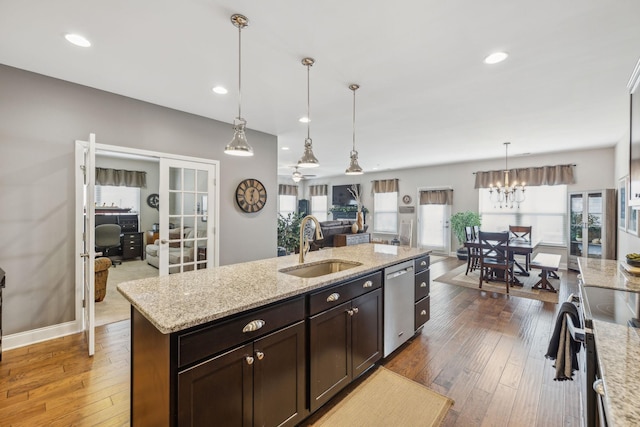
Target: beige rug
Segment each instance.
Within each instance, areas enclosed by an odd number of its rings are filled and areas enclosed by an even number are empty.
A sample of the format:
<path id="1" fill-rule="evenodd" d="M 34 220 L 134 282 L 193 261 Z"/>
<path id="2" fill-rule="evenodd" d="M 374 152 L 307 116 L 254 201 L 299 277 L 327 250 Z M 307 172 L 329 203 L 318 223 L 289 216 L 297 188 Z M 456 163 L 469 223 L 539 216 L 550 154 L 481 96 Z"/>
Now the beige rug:
<path id="1" fill-rule="evenodd" d="M 103 301 L 95 303 L 95 325 L 97 326 L 112 323 L 130 318 L 130 304 L 116 289 L 117 284 L 127 281 L 158 276 L 158 269 L 147 264 L 146 261 L 134 260 L 132 261 L 123 261 L 121 265 L 113 266 L 109 268 L 109 273 L 107 281 L 107 290 L 106 295 Z"/>
<path id="2" fill-rule="evenodd" d="M 440 425 L 454 401 L 447 397 L 435 392 L 420 384 L 404 377 L 383 367 L 379 368 L 332 408 L 313 426 L 334 427 L 381 427 L 400 426 L 407 427 L 422 426 L 427 427 Z"/>
<path id="3" fill-rule="evenodd" d="M 466 264 L 464 264 L 435 279 L 435 281 L 475 289 L 488 292 L 493 292 L 502 294 L 506 294 L 506 287 L 504 282 L 495 282 L 483 283 L 482 289 L 479 289 L 479 271 L 477 270 L 465 275 L 466 268 Z M 559 292 L 554 293 L 546 290 L 531 289 L 540 279 L 539 275 L 540 270 L 532 269 L 529 277 L 516 275 L 519 281 L 523 283 L 522 287 L 518 286 L 514 286 L 510 288 L 509 294 L 515 296 L 538 300 L 547 302 L 558 303 L 558 296 Z M 560 279 L 549 278 L 549 282 L 558 291 L 560 287 Z M 560 278 L 562 274 L 560 271 L 556 273 Z"/>

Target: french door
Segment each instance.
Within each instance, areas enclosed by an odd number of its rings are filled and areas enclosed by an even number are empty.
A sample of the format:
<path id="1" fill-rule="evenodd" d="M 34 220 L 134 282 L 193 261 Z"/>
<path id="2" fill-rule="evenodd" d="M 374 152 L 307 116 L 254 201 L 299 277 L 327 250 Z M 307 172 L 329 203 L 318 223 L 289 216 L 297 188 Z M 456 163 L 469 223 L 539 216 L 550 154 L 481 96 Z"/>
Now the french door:
<path id="1" fill-rule="evenodd" d="M 418 247 L 431 250 L 438 253 L 449 254 L 451 237 L 450 231 L 449 220 L 451 213 L 451 205 L 427 204 L 417 206 L 418 212 Z"/>
<path id="2" fill-rule="evenodd" d="M 160 158 L 160 203 L 159 207 L 160 233 L 159 257 L 160 275 L 170 274 L 204 268 L 213 267 L 217 258 L 213 236 L 217 217 L 215 184 L 217 171 L 216 164 L 165 158 Z"/>
<path id="3" fill-rule="evenodd" d="M 76 283 L 81 283 L 81 292 L 83 328 L 86 338 L 89 357 L 95 353 L 95 258 L 94 235 L 93 231 L 95 226 L 94 207 L 95 197 L 94 193 L 95 171 L 95 134 L 90 134 L 89 141 L 76 141 L 75 153 L 76 157 L 76 171 L 75 176 L 77 189 L 82 191 L 76 191 L 76 236 L 76 253 L 80 260 L 76 264 Z"/>

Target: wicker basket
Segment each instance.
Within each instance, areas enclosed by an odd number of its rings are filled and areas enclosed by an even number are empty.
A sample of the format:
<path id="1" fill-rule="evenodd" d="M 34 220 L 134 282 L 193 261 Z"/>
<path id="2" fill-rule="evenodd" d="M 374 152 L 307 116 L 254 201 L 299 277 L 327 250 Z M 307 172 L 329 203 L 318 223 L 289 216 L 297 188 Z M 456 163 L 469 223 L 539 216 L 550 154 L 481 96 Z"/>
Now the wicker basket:
<path id="1" fill-rule="evenodd" d="M 106 294 L 106 290 L 109 268 L 111 267 L 112 263 L 110 259 L 106 257 L 103 257 L 95 259 L 95 302 L 100 302 L 105 298 Z"/>

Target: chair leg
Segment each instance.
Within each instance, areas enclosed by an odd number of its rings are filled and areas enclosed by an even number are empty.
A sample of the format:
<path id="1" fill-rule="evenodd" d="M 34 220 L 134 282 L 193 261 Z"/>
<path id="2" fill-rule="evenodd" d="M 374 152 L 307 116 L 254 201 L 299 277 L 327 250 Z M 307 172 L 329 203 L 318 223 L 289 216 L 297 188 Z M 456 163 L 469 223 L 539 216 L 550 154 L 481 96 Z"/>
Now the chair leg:
<path id="1" fill-rule="evenodd" d="M 480 269 L 479 287 L 481 290 L 483 281 L 484 270 L 481 266 Z"/>

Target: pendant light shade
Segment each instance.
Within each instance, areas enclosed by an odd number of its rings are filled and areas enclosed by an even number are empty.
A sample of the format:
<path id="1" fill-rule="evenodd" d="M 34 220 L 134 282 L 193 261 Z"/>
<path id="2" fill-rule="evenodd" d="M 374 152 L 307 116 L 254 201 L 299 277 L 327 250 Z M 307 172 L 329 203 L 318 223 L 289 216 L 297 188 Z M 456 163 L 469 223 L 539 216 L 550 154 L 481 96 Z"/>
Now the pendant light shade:
<path id="1" fill-rule="evenodd" d="M 298 169 L 298 165 L 297 167 L 296 165 L 295 170 L 292 175 L 292 180 L 297 183 L 301 181 L 303 177 L 303 175 Z"/>
<path id="2" fill-rule="evenodd" d="M 313 152 L 312 141 L 310 137 L 310 123 L 311 119 L 310 112 L 310 101 L 309 78 L 309 73 L 310 67 L 314 64 L 315 60 L 312 58 L 304 58 L 301 64 L 307 67 L 307 136 L 304 145 L 305 146 L 303 155 L 297 165 L 300 167 L 306 168 L 319 167 L 319 162 Z"/>
<path id="3" fill-rule="evenodd" d="M 241 111 L 241 35 L 242 29 L 248 25 L 248 20 L 245 16 L 238 14 L 231 15 L 231 21 L 234 26 L 238 28 L 239 40 L 238 69 L 238 115 L 234 120 L 234 135 L 232 139 L 225 148 L 224 153 L 235 156 L 253 156 L 253 148 L 248 144 L 245 133 L 246 121 L 242 116 Z"/>
<path id="4" fill-rule="evenodd" d="M 364 173 L 363 170 L 358 163 L 358 153 L 355 148 L 355 94 L 357 89 L 359 89 L 359 85 L 355 84 L 350 84 L 349 89 L 353 91 L 353 142 L 352 149 L 350 153 L 350 164 L 344 173 L 347 175 L 360 175 Z"/>

